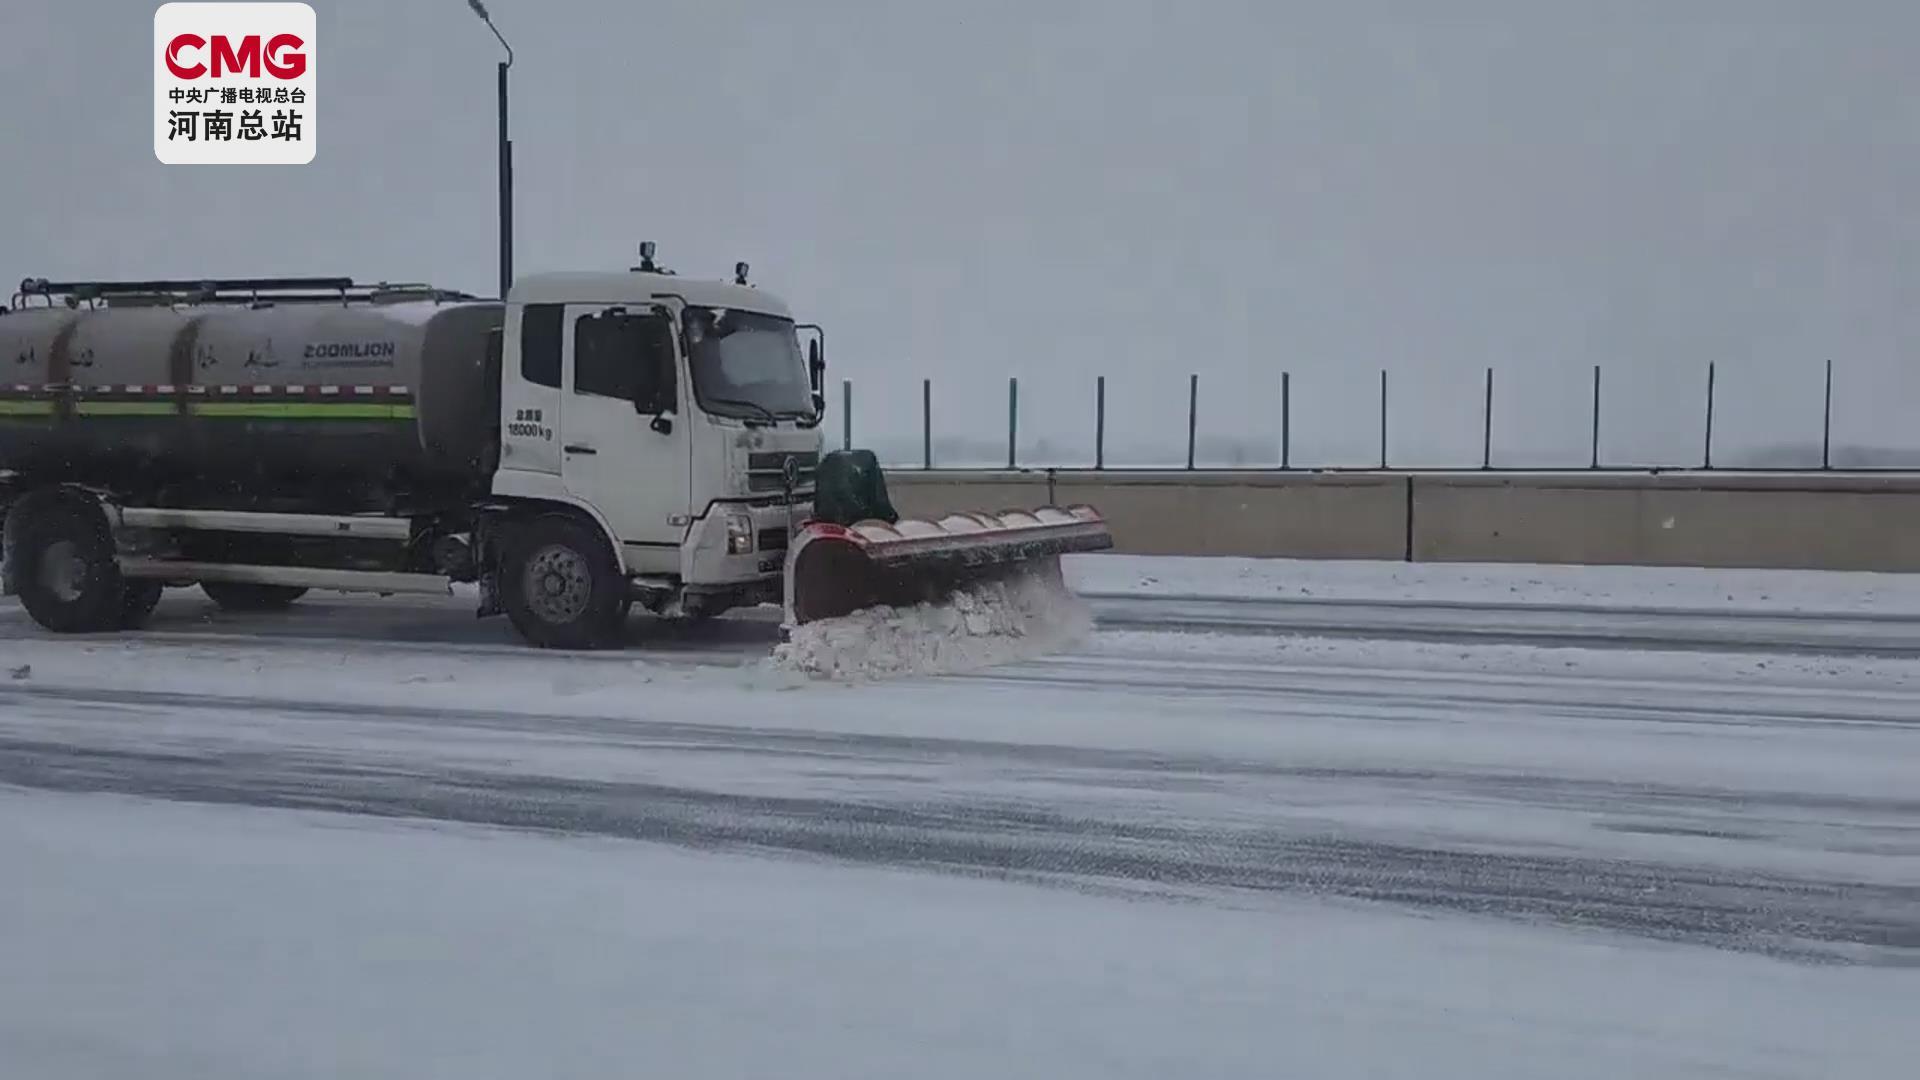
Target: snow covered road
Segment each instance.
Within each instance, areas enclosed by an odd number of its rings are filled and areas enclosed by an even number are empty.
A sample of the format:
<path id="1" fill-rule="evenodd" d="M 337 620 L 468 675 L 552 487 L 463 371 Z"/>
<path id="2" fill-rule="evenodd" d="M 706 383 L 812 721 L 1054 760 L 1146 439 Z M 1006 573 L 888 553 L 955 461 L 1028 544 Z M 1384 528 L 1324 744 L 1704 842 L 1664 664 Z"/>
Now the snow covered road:
<path id="1" fill-rule="evenodd" d="M 1243 580 L 1178 580 L 1205 567 L 1113 561 L 1079 578 L 1108 607 L 1106 626 L 1070 652 L 975 673 L 852 686 L 815 683 L 765 665 L 773 628 L 757 618 L 711 624 L 669 647 L 642 624 L 628 653 L 579 657 L 532 654 L 459 606 L 320 599 L 273 621 L 210 616 L 192 593 L 170 599 L 154 632 L 120 639 L 54 640 L 0 608 L 0 925 L 0 1075 L 66 1077 L 139 1069 L 145 1075 L 910 1075 L 1907 1076 L 1920 1045 L 1906 1020 L 1920 980 L 1920 661 L 1865 655 L 1862 635 L 1911 614 L 1899 593 L 1768 577 L 1782 598 L 1726 620 L 1770 619 L 1856 645 L 1825 656 L 1759 652 L 1738 636 L 1673 650 L 1537 647 L 1346 626 L 1337 638 L 1133 628 L 1203 597 L 1273 613 L 1299 609 Z M 1609 595 L 1521 597 L 1528 618 L 1564 608 L 1568 621 L 1709 605 L 1672 587 Z M 1433 581 L 1394 584 L 1389 596 L 1322 580 L 1318 599 L 1376 613 L 1413 599 L 1469 628 L 1478 614 Z"/>
<path id="2" fill-rule="evenodd" d="M 1613 590 L 1574 587 L 1586 577 L 1619 580 L 1618 568 L 1530 568 L 1529 574 L 1495 573 L 1501 568 L 1403 567 L 1398 564 L 1302 564 L 1279 560 L 1188 560 L 1106 556 L 1074 563 L 1069 576 L 1102 629 L 1329 637 L 1380 640 L 1849 655 L 1920 659 L 1920 584 L 1887 574 L 1818 575 L 1638 570 Z M 525 648 L 501 620 L 475 621 L 472 595 L 396 600 L 321 594 L 301 606 L 297 617 L 219 613 L 192 591 L 169 599 L 143 641 L 354 646 L 377 640 L 390 648 L 523 653 Z M 631 645 L 652 661 L 760 656 L 778 639 L 778 610 L 763 607 L 688 632 L 669 633 L 645 619 L 632 624 Z M 10 599 L 0 611 L 0 642 L 43 637 Z"/>

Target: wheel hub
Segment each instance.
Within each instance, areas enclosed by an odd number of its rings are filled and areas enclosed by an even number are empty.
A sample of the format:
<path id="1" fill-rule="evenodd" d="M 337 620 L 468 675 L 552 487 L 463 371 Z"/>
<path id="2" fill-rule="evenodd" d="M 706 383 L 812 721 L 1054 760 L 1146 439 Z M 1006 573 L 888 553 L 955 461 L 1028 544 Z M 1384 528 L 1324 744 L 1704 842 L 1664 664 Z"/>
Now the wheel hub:
<path id="1" fill-rule="evenodd" d="M 87 563 L 78 545 L 70 540 L 59 540 L 49 545 L 43 554 L 39 574 L 41 584 L 63 603 L 72 603 L 81 597 L 90 575 Z"/>
<path id="2" fill-rule="evenodd" d="M 586 612 L 592 593 L 592 574 L 585 557 L 566 546 L 550 545 L 537 552 L 527 563 L 525 593 L 535 614 L 544 621 L 555 623 L 573 622 Z"/>

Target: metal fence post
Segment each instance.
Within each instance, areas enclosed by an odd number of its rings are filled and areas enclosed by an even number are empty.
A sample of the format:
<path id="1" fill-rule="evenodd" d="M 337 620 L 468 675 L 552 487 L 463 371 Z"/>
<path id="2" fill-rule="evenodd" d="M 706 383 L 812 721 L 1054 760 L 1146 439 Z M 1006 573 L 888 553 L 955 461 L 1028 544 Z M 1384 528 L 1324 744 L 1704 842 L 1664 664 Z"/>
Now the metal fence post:
<path id="1" fill-rule="evenodd" d="M 853 392 L 851 379 L 843 379 L 843 450 L 852 450 L 852 433 L 853 425 L 852 414 Z"/>
<path id="2" fill-rule="evenodd" d="M 1283 371 L 1281 385 L 1281 468 L 1285 470 L 1290 469 L 1290 372 Z"/>
<path id="3" fill-rule="evenodd" d="M 1007 468 L 1011 470 L 1016 468 L 1017 452 L 1018 385 L 1018 377 L 1010 377 L 1008 401 L 1009 414 Z"/>
<path id="4" fill-rule="evenodd" d="M 931 412 L 931 378 L 924 378 L 923 386 L 923 468 L 930 471 L 932 467 Z"/>
<path id="5" fill-rule="evenodd" d="M 1190 374 L 1189 395 L 1189 409 L 1187 443 L 1187 469 L 1191 471 L 1196 467 L 1197 410 L 1198 374 Z"/>
<path id="6" fill-rule="evenodd" d="M 1703 467 L 1709 470 L 1713 469 L 1713 435 L 1716 371 L 1716 364 L 1709 360 L 1707 371 L 1707 388 L 1705 420 Z"/>
<path id="7" fill-rule="evenodd" d="M 1483 413 L 1483 470 L 1491 470 L 1492 423 L 1494 400 L 1494 369 L 1490 366 L 1486 369 L 1485 386 L 1485 401 Z"/>
<path id="8" fill-rule="evenodd" d="M 1380 467 L 1383 471 L 1388 469 L 1388 371 L 1382 368 L 1380 375 Z"/>
<path id="9" fill-rule="evenodd" d="M 1095 466 L 1096 470 L 1104 468 L 1104 447 L 1106 420 L 1106 377 L 1102 375 L 1096 378 L 1096 401 Z"/>
<path id="10" fill-rule="evenodd" d="M 1822 470 L 1831 470 L 1833 382 L 1833 362 L 1830 358 L 1826 363 L 1825 396 L 1823 419 Z"/>
<path id="11" fill-rule="evenodd" d="M 1593 373 L 1591 448 L 1591 468 L 1596 470 L 1600 468 L 1601 408 L 1601 365 L 1595 364 Z"/>

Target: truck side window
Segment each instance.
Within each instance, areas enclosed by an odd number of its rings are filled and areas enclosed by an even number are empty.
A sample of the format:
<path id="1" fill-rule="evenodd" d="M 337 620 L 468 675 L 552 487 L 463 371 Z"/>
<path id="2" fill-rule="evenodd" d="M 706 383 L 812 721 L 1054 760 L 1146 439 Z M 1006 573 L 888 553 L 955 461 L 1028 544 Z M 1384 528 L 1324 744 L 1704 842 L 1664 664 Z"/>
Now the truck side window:
<path id="1" fill-rule="evenodd" d="M 576 320 L 574 330 L 575 359 L 574 370 L 574 391 L 579 394 L 613 397 L 629 401 L 633 399 L 636 365 L 634 359 L 636 351 L 623 313 L 583 315 Z"/>
<path id="2" fill-rule="evenodd" d="M 675 368 L 675 347 L 672 322 L 664 316 L 653 316 L 637 320 L 640 340 L 637 360 L 639 369 L 635 400 L 637 411 L 654 414 L 673 411 L 677 408 Z"/>
<path id="3" fill-rule="evenodd" d="M 675 396 L 671 321 L 661 315 L 608 312 L 580 317 L 575 324 L 574 389 L 576 393 L 612 397 L 634 402 L 638 411 L 659 412 L 673 407 Z"/>
<path id="4" fill-rule="evenodd" d="M 562 326 L 563 322 L 562 306 L 557 304 L 528 304 L 523 309 L 521 331 L 521 373 L 524 380 L 534 384 L 558 389 L 561 385 Z"/>

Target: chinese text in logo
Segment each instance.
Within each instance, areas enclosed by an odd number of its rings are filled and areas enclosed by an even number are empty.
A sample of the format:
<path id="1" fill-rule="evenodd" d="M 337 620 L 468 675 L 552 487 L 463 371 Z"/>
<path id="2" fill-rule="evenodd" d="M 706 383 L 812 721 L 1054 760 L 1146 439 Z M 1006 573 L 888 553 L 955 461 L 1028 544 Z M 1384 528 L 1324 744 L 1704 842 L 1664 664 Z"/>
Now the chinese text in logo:
<path id="1" fill-rule="evenodd" d="M 315 158 L 315 99 L 316 16 L 306 3 L 189 3 L 165 3 L 156 10 L 154 22 L 155 106 L 154 146 L 157 159 L 166 164 L 306 164 Z"/>

